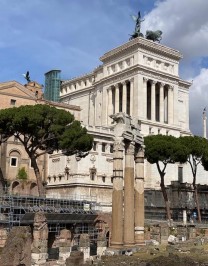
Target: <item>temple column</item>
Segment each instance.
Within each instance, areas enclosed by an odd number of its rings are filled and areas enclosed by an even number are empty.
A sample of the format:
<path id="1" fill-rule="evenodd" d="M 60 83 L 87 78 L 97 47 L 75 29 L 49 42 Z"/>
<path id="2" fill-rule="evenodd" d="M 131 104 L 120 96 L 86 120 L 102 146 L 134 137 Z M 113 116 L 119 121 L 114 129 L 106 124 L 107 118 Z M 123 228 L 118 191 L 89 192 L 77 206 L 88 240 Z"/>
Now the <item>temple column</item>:
<path id="1" fill-rule="evenodd" d="M 164 85 L 166 84 L 162 83 L 160 85 L 160 122 L 163 123 L 164 123 Z"/>
<path id="2" fill-rule="evenodd" d="M 138 244 L 143 244 L 144 242 L 144 151 L 143 147 L 137 145 L 136 149 L 135 158 L 135 243 Z"/>
<path id="3" fill-rule="evenodd" d="M 134 147 L 133 143 L 129 141 L 125 143 L 125 158 L 124 189 L 124 246 L 131 246 L 135 244 L 134 237 Z"/>
<path id="4" fill-rule="evenodd" d="M 111 246 L 115 248 L 120 248 L 123 244 L 123 160 L 124 144 L 122 140 L 121 139 L 117 139 L 114 143 L 113 160 L 113 182 L 112 203 L 112 229 Z"/>
<path id="5" fill-rule="evenodd" d="M 173 86 L 169 86 L 168 93 L 168 124 L 173 124 Z"/>
<path id="6" fill-rule="evenodd" d="M 167 123 L 168 123 L 168 91 L 166 85 L 164 88 L 164 122 Z"/>
<path id="7" fill-rule="evenodd" d="M 115 114 L 119 112 L 119 84 L 116 84 L 115 87 Z"/>
<path id="8" fill-rule="evenodd" d="M 123 94 L 123 98 L 122 101 L 123 99 L 122 106 L 122 112 L 125 113 L 126 113 L 127 107 L 126 109 L 127 105 L 127 87 L 126 82 L 124 82 L 122 83 L 123 87 L 123 92 L 122 90 Z"/>
<path id="9" fill-rule="evenodd" d="M 155 88 L 156 82 L 154 81 L 152 81 L 151 86 L 151 120 L 154 121 L 155 121 L 155 90 L 156 92 Z"/>
<path id="10" fill-rule="evenodd" d="M 147 119 L 147 83 L 148 79 L 147 78 L 143 78 L 143 105 L 144 119 Z"/>
<path id="11" fill-rule="evenodd" d="M 134 80 L 132 77 L 130 80 L 130 116 L 134 115 L 133 114 L 133 107 L 134 97 L 133 99 L 134 95 Z"/>
<path id="12" fill-rule="evenodd" d="M 102 120 L 102 126 L 106 126 L 107 124 L 107 106 L 108 102 L 106 101 L 108 101 L 107 94 L 107 88 L 105 87 L 103 87 L 102 94 L 102 112 L 101 116 Z"/>
<path id="13" fill-rule="evenodd" d="M 113 105 L 112 100 L 112 89 L 113 88 L 109 87 L 108 92 L 108 125 L 110 125 L 112 120 L 109 116 L 113 114 L 113 108 L 112 103 Z"/>

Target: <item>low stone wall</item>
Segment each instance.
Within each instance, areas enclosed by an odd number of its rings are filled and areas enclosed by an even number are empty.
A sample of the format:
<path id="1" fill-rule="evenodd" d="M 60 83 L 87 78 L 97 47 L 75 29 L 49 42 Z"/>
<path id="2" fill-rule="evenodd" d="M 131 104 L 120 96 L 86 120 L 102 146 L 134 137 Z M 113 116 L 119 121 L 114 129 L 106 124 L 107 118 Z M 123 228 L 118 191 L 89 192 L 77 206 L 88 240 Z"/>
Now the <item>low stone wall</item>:
<path id="1" fill-rule="evenodd" d="M 181 224 L 175 225 L 170 226 L 168 223 L 159 223 L 157 224 L 145 225 L 145 233 L 144 237 L 146 242 L 153 240 L 156 241 L 161 244 L 167 244 L 169 236 L 171 235 L 177 238 L 178 241 L 184 241 L 194 239 L 199 236 L 204 237 L 208 237 L 208 228 L 204 227 L 199 227 L 199 225 L 187 225 L 185 226 Z"/>

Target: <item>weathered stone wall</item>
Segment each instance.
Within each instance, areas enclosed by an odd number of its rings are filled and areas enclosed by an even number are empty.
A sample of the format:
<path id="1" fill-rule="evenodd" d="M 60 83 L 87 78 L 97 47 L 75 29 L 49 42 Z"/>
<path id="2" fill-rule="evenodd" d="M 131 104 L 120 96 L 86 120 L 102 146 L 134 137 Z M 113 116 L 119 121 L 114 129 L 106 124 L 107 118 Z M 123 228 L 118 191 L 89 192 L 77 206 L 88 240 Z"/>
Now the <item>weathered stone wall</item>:
<path id="1" fill-rule="evenodd" d="M 22 226 L 20 227 L 13 227 L 10 232 L 8 236 L 8 238 L 2 252 L 0 259 L 0 265 L 5 266 L 17 266 L 22 265 L 27 266 L 31 266 L 31 247 L 32 241 L 31 230 L 29 226 Z"/>

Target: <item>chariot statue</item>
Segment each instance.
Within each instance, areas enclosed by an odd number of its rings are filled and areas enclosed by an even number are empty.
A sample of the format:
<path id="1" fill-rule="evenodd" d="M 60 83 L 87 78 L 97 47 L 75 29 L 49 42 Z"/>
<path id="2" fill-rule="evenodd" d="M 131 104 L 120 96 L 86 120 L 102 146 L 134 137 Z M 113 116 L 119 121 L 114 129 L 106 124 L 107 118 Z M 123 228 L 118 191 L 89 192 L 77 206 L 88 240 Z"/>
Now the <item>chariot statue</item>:
<path id="1" fill-rule="evenodd" d="M 161 38 L 162 34 L 162 31 L 158 30 L 157 31 L 153 31 L 147 30 L 146 33 L 145 37 L 147 37 L 145 38 L 153 41 L 156 42 L 156 41 L 159 42 L 161 41 L 162 37 Z"/>

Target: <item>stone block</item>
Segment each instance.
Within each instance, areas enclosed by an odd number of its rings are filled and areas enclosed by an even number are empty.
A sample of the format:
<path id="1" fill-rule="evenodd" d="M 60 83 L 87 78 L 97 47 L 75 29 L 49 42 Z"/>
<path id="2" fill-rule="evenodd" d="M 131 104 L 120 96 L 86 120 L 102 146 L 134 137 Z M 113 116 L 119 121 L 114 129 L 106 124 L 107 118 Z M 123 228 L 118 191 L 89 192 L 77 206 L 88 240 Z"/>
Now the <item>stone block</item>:
<path id="1" fill-rule="evenodd" d="M 84 256 L 83 252 L 77 251 L 73 251 L 72 253 L 71 251 L 70 257 L 66 259 L 66 266 L 76 266 L 80 265 L 84 263 Z"/>

